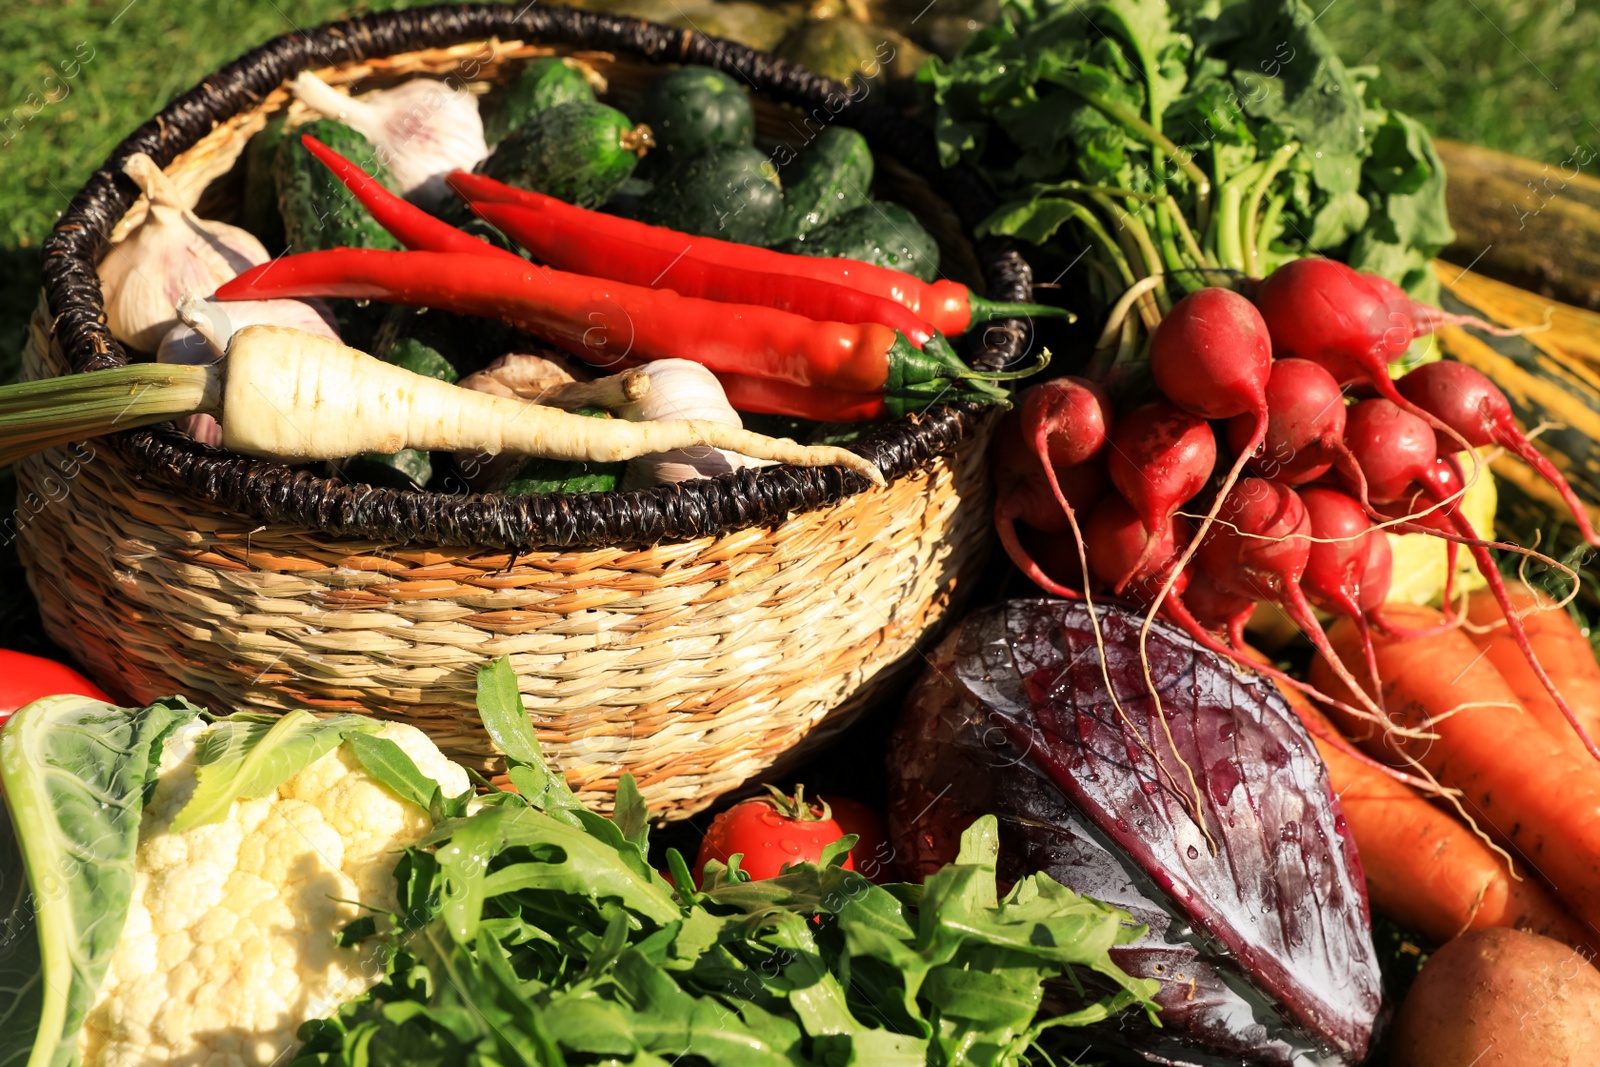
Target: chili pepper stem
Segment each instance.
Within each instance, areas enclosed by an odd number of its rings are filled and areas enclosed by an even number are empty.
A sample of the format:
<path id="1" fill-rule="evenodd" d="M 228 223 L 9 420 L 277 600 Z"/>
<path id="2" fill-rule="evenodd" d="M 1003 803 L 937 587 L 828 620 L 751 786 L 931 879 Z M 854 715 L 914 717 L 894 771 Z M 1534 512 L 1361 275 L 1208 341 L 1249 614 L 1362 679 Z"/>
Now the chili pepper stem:
<path id="1" fill-rule="evenodd" d="M 974 295 L 969 297 L 972 324 L 1006 318 L 1056 318 L 1071 322 L 1076 321 L 1077 315 L 1069 309 L 1042 304 L 993 301 Z"/>

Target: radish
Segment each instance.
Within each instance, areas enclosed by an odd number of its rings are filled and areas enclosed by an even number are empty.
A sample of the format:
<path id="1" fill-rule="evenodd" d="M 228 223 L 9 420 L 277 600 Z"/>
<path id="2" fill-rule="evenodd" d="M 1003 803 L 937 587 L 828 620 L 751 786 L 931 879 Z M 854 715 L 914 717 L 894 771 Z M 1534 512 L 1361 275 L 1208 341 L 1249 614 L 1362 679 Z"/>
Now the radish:
<path id="1" fill-rule="evenodd" d="M 1384 532 L 1376 531 L 1361 504 L 1342 492 L 1322 487 L 1308 487 L 1299 491 L 1307 513 L 1312 539 L 1301 586 L 1308 600 L 1325 611 L 1350 618 L 1357 628 L 1375 691 L 1381 686 L 1365 603 L 1381 604 L 1387 594 L 1392 568 L 1392 555 Z M 1369 576 L 1373 541 L 1383 542 L 1382 555 L 1388 562 L 1388 571 Z"/>
<path id="2" fill-rule="evenodd" d="M 1461 467 L 1454 457 L 1440 456 L 1418 482 L 1418 487 L 1428 498 L 1443 504 L 1438 510 L 1406 519 L 1398 528 L 1410 532 L 1428 532 L 1468 548 L 1505 618 L 1509 632 L 1531 668 L 1591 755 L 1600 761 L 1600 748 L 1587 732 L 1541 664 L 1529 643 L 1523 626 L 1489 550 L 1492 544 L 1481 539 L 1457 504 L 1466 483 Z M 1389 508 L 1402 512 L 1405 504 L 1397 501 Z M 1560 566 L 1546 557 L 1538 557 L 1553 565 Z"/>
<path id="3" fill-rule="evenodd" d="M 1183 605 L 1198 624 L 1208 630 L 1220 630 L 1228 634 L 1236 649 L 1243 639 L 1243 628 L 1255 610 L 1256 601 L 1253 597 L 1223 590 L 1205 571 L 1193 566 L 1183 574 L 1189 579 L 1182 600 Z"/>
<path id="4" fill-rule="evenodd" d="M 1313 482 L 1337 463 L 1342 471 L 1353 470 L 1353 462 L 1343 440 L 1346 424 L 1345 397 L 1337 381 L 1320 365 L 1304 359 L 1280 359 L 1273 363 L 1266 390 L 1268 425 L 1260 447 L 1252 453 L 1246 468 L 1259 476 L 1291 486 Z M 1246 451 L 1255 429 L 1255 419 L 1247 413 L 1228 420 L 1225 437 L 1235 456 Z"/>
<path id="5" fill-rule="evenodd" d="M 1266 322 L 1251 301 L 1230 289 L 1207 287 L 1186 295 L 1163 317 L 1150 342 L 1150 367 L 1159 390 L 1184 411 L 1208 419 L 1226 419 L 1249 413 L 1265 419 L 1267 382 L 1271 371 L 1273 349 Z"/>
<path id="6" fill-rule="evenodd" d="M 1485 375 L 1470 366 L 1454 361 L 1440 361 L 1422 365 L 1399 379 L 1397 387 L 1404 397 L 1448 426 L 1474 448 L 1496 445 L 1504 448 L 1528 464 L 1560 493 L 1586 541 L 1600 546 L 1600 540 L 1586 509 L 1564 477 L 1516 426 L 1508 399 Z M 1441 436 L 1440 451 L 1453 452 L 1455 447 Z"/>
<path id="7" fill-rule="evenodd" d="M 1362 612 L 1370 617 L 1380 611 L 1387 598 L 1392 585 L 1393 569 L 1393 549 L 1385 531 L 1375 530 L 1366 540 L 1368 553 L 1362 581 L 1359 589 L 1358 604 Z"/>
<path id="8" fill-rule="evenodd" d="M 1273 352 L 1280 358 L 1303 358 L 1324 366 L 1340 385 L 1367 384 L 1403 409 L 1426 418 L 1448 434 L 1448 428 L 1402 397 L 1388 371 L 1388 364 L 1402 357 L 1413 339 L 1452 322 L 1469 322 L 1494 332 L 1504 332 L 1476 320 L 1453 317 L 1414 302 L 1393 284 L 1355 271 L 1343 263 L 1316 257 L 1290 261 L 1271 273 L 1257 286 L 1254 299 L 1270 333 Z"/>
<path id="9" fill-rule="evenodd" d="M 1252 418 L 1255 424 L 1217 490 L 1215 500 L 1170 573 L 1183 574 L 1209 534 L 1220 509 L 1239 480 L 1244 467 L 1260 445 L 1268 429 L 1269 416 L 1266 392 L 1272 369 L 1272 345 L 1266 324 L 1250 301 L 1233 290 L 1211 287 L 1193 292 L 1178 302 L 1161 322 L 1151 341 L 1150 364 L 1157 385 L 1173 404 L 1190 415 L 1208 419 Z M 1149 626 L 1172 586 L 1171 579 L 1156 595 L 1141 635 L 1141 659 Z M 1216 462 L 1212 440 L 1212 466 Z"/>
<path id="10" fill-rule="evenodd" d="M 1108 444 L 1108 466 L 1111 482 L 1139 516 L 1147 531 L 1153 535 L 1164 529 L 1174 513 L 1204 487 L 1216 462 L 1216 442 L 1209 423 L 1164 401 L 1142 406 L 1120 419 L 1111 432 Z"/>
<path id="11" fill-rule="evenodd" d="M 1085 463 L 1103 448 L 1111 419 L 1109 399 L 1099 386 L 1084 379 L 1061 378 L 1034 385 L 1024 392 L 1017 407 L 1002 422 L 991 450 L 991 470 L 997 489 L 994 519 L 1002 544 L 1011 560 L 1034 582 L 1053 594 L 1071 598 L 1081 594 L 1053 580 L 1021 542 L 1015 526 L 1017 520 L 1042 533 L 1063 534 L 1070 531 L 1079 542 L 1074 511 L 1092 506 L 1105 491 L 1104 463 Z"/>
<path id="12" fill-rule="evenodd" d="M 1079 377 L 1063 377 L 1037 384 L 1027 389 L 1021 398 L 1022 425 L 1045 433 L 1050 461 L 1057 471 L 1079 466 L 1097 453 L 1104 445 L 1113 422 L 1111 402 L 1104 388 L 1098 383 Z"/>
<path id="13" fill-rule="evenodd" d="M 1388 378 L 1387 365 L 1403 356 L 1415 338 L 1431 334 L 1444 325 L 1470 325 L 1498 336 L 1523 332 L 1501 328 L 1469 316 L 1452 315 L 1412 300 L 1399 286 L 1378 275 L 1359 273 L 1343 263 L 1319 257 L 1292 260 L 1273 271 L 1256 287 L 1254 300 L 1271 334 L 1274 355 L 1280 358 L 1305 358 L 1324 365 L 1342 384 L 1370 380 L 1382 390 Z"/>
<path id="14" fill-rule="evenodd" d="M 1382 711 L 1355 682 L 1334 651 L 1303 592 L 1301 581 L 1310 560 L 1310 518 L 1304 502 L 1292 488 L 1249 476 L 1240 480 L 1219 505 L 1226 524 L 1215 527 L 1200 545 L 1195 557 L 1198 567 L 1222 592 L 1276 602 L 1314 644 L 1351 690 L 1381 721 Z"/>
<path id="15" fill-rule="evenodd" d="M 1120 495 L 1112 494 L 1101 500 L 1089 514 L 1084 527 L 1084 542 L 1090 573 L 1117 595 L 1126 595 L 1148 603 L 1148 583 L 1166 578 L 1166 570 L 1187 538 L 1189 524 L 1179 516 L 1172 515 L 1153 538 L 1135 509 Z"/>
<path id="16" fill-rule="evenodd" d="M 1438 453 L 1436 433 L 1424 420 L 1386 399 L 1377 398 L 1358 402 L 1347 413 L 1344 442 L 1365 485 L 1368 499 L 1375 504 L 1391 503 L 1410 494 L 1413 483 L 1427 475 Z M 1340 471 L 1341 481 L 1354 491 L 1360 487 L 1354 472 Z"/>

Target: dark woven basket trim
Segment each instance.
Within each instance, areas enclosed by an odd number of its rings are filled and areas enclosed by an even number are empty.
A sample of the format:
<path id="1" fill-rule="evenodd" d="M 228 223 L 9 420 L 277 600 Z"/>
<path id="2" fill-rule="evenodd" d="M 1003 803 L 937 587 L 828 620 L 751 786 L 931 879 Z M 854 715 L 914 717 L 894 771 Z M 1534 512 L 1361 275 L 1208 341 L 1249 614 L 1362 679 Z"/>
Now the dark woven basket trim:
<path id="1" fill-rule="evenodd" d="M 299 71 L 490 38 L 523 39 L 630 54 L 653 62 L 702 64 L 737 74 L 759 93 L 805 108 L 827 107 L 842 122 L 861 131 L 875 147 L 927 177 L 970 231 L 993 207 L 992 195 L 977 175 L 963 168 L 941 169 L 932 135 L 881 103 L 851 100 L 846 87 L 796 65 L 736 43 L 638 20 L 559 7 L 463 4 L 369 15 L 275 38 L 215 72 L 125 139 L 78 193 L 44 245 L 44 277 L 55 336 L 77 372 L 123 365 L 128 356 L 107 331 L 95 263 L 113 228 L 139 195 L 120 167 L 130 155 L 143 151 L 164 167 L 229 117 L 253 107 Z M 115 444 L 157 482 L 256 520 L 313 528 L 335 537 L 509 549 L 653 542 L 718 534 L 830 505 L 867 487 L 864 479 L 838 468 L 770 467 L 648 490 L 565 496 L 462 496 L 351 485 L 199 445 L 176 431 L 154 428 L 117 436 Z M 984 410 L 975 404 L 946 405 L 881 427 L 852 448 L 875 461 L 890 479 L 923 469 L 936 456 L 949 454 L 977 427 Z M 984 240 L 977 245 L 988 292 L 995 300 L 1026 301 L 1031 298 L 1031 270 L 1014 248 Z M 990 368 L 1015 364 L 1023 352 L 1026 324 L 1014 320 L 992 324 L 967 345 L 969 362 Z"/>

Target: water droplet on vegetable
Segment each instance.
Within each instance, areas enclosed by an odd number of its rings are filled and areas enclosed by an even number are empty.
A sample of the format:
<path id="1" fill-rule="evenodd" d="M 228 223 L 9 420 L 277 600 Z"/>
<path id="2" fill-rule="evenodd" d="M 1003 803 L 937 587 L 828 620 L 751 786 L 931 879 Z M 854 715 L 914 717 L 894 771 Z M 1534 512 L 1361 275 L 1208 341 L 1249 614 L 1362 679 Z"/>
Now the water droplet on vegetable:
<path id="1" fill-rule="evenodd" d="M 781 847 L 787 852 L 793 855 L 798 855 L 802 850 L 800 844 L 792 839 L 784 839 L 781 843 Z"/>
<path id="2" fill-rule="evenodd" d="M 1186 854 L 1191 861 L 1199 858 L 1199 850 L 1193 845 L 1189 845 L 1186 850 Z"/>

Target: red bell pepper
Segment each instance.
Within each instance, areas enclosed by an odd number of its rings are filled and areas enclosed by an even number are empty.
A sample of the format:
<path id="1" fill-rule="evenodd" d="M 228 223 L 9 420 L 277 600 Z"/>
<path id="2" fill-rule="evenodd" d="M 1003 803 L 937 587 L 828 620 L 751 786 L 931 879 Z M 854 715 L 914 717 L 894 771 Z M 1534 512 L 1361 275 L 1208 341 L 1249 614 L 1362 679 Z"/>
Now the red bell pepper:
<path id="1" fill-rule="evenodd" d="M 310 135 L 301 135 L 302 144 L 339 179 L 375 220 L 408 249 L 428 251 L 471 253 L 523 262 L 520 256 L 467 233 L 433 216 L 389 190 L 356 164 Z"/>

